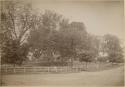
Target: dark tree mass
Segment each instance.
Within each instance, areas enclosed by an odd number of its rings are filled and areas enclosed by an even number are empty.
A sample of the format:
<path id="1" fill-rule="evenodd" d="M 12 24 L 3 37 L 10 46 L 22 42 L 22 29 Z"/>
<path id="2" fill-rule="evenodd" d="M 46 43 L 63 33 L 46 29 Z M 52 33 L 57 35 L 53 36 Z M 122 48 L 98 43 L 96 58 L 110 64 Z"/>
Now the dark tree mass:
<path id="1" fill-rule="evenodd" d="M 47 65 L 63 65 L 68 63 L 66 62 L 71 62 L 72 65 L 73 61 L 86 62 L 86 63 L 96 61 L 108 61 L 112 63 L 119 63 L 123 62 L 123 49 L 121 46 L 120 40 L 116 36 L 108 34 L 103 36 L 97 36 L 89 34 L 86 29 L 85 25 L 81 22 L 77 22 L 73 21 L 71 22 L 62 15 L 55 12 L 54 11 L 46 10 L 44 12 L 36 14 L 34 13 L 31 5 L 29 4 L 22 3 L 9 1 L 5 2 L 4 1 L 0 3 L 2 3 L 1 14 L 1 19 L 0 38 L 0 42 L 1 58 L 2 64 L 14 64 L 21 65 L 26 61 L 30 60 L 29 57 L 32 60 L 37 60 L 41 61 L 41 65 L 43 62 Z M 106 55 L 100 55 L 101 53 Z"/>

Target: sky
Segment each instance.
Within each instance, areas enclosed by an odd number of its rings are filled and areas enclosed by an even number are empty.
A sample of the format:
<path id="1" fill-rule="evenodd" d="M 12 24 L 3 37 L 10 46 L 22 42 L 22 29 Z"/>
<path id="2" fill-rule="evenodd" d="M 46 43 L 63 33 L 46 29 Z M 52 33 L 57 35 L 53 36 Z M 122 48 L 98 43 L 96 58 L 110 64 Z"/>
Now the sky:
<path id="1" fill-rule="evenodd" d="M 98 1 L 76 0 L 60 0 L 62 1 L 53 0 L 49 1 L 51 0 L 42 1 L 44 0 L 30 0 L 30 1 L 32 4 L 33 8 L 34 8 L 39 11 L 44 11 L 45 9 L 52 10 L 58 13 L 63 15 L 64 17 L 69 19 L 71 21 L 83 22 L 85 25 L 86 29 L 89 33 L 97 35 L 112 34 L 117 36 L 122 39 L 123 39 L 124 27 L 124 3 L 121 1 L 122 2 L 115 0 L 116 1 L 110 0 L 105 1 L 101 0 L 103 1 L 96 0 Z"/>

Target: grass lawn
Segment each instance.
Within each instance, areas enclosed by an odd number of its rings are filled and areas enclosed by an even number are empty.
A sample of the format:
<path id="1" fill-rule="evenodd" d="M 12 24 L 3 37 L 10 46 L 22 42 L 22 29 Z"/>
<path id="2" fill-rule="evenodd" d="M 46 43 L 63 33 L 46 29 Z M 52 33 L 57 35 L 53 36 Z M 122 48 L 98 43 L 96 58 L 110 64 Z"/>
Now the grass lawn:
<path id="1" fill-rule="evenodd" d="M 123 69 L 124 70 L 123 66 L 120 66 L 120 67 L 108 70 L 101 71 L 95 72 L 88 72 L 84 71 L 79 73 L 74 73 L 58 74 L 42 74 L 44 73 L 38 74 L 19 74 L 7 75 L 3 75 L 2 77 L 2 81 L 3 85 L 10 86 L 14 86 L 15 84 L 15 86 L 19 85 L 26 86 L 56 86 L 54 85 L 59 86 L 72 86 L 70 87 L 75 86 L 95 86 L 93 85 L 98 86 L 123 86 L 124 82 L 124 73 Z"/>

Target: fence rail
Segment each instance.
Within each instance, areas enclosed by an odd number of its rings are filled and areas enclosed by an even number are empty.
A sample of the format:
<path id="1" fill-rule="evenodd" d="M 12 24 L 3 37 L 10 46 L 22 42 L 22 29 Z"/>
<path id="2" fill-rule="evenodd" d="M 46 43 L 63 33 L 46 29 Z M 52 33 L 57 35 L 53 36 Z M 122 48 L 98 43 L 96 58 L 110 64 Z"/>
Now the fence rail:
<path id="1" fill-rule="evenodd" d="M 34 67 L 28 66 L 23 66 L 19 67 L 15 66 L 17 67 L 9 66 L 0 66 L 0 74 L 1 72 L 4 73 L 36 73 L 47 72 L 51 72 L 49 73 L 54 72 L 56 73 L 57 72 L 61 73 L 66 72 L 77 72 L 86 70 L 87 71 L 91 71 L 104 70 L 119 66 L 124 65 L 124 63 L 118 63 L 114 64 L 108 63 L 89 63 L 86 67 L 86 64 L 82 64 L 78 66 L 75 66 L 77 65 L 70 67 L 72 66 L 55 66 L 57 67 L 52 66 L 48 67 L 42 66 L 32 66 Z"/>
<path id="2" fill-rule="evenodd" d="M 46 72 L 76 72 L 84 70 L 82 69 L 84 68 L 74 67 L 1 67 L 1 72 L 4 73 L 33 73 Z"/>

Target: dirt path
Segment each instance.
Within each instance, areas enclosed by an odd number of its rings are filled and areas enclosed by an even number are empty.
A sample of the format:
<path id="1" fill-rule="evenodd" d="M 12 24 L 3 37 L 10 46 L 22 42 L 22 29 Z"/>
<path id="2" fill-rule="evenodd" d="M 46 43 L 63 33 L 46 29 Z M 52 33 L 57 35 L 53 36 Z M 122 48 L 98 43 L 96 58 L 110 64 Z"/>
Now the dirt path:
<path id="1" fill-rule="evenodd" d="M 51 85 L 56 86 L 54 85 L 58 86 L 62 85 L 63 86 L 86 86 L 84 85 L 95 86 L 93 85 L 98 86 L 96 85 L 105 86 L 116 86 L 123 85 L 124 81 L 123 75 L 124 77 L 123 67 L 119 67 L 119 68 L 97 72 L 86 72 L 76 73 L 60 74 L 31 74 L 23 75 L 25 74 L 17 75 L 4 75 L 3 77 L 3 81 L 5 85 L 21 85 L 28 86 L 35 85 L 33 86 L 38 85 L 36 86 L 43 85 L 49 86 Z"/>

